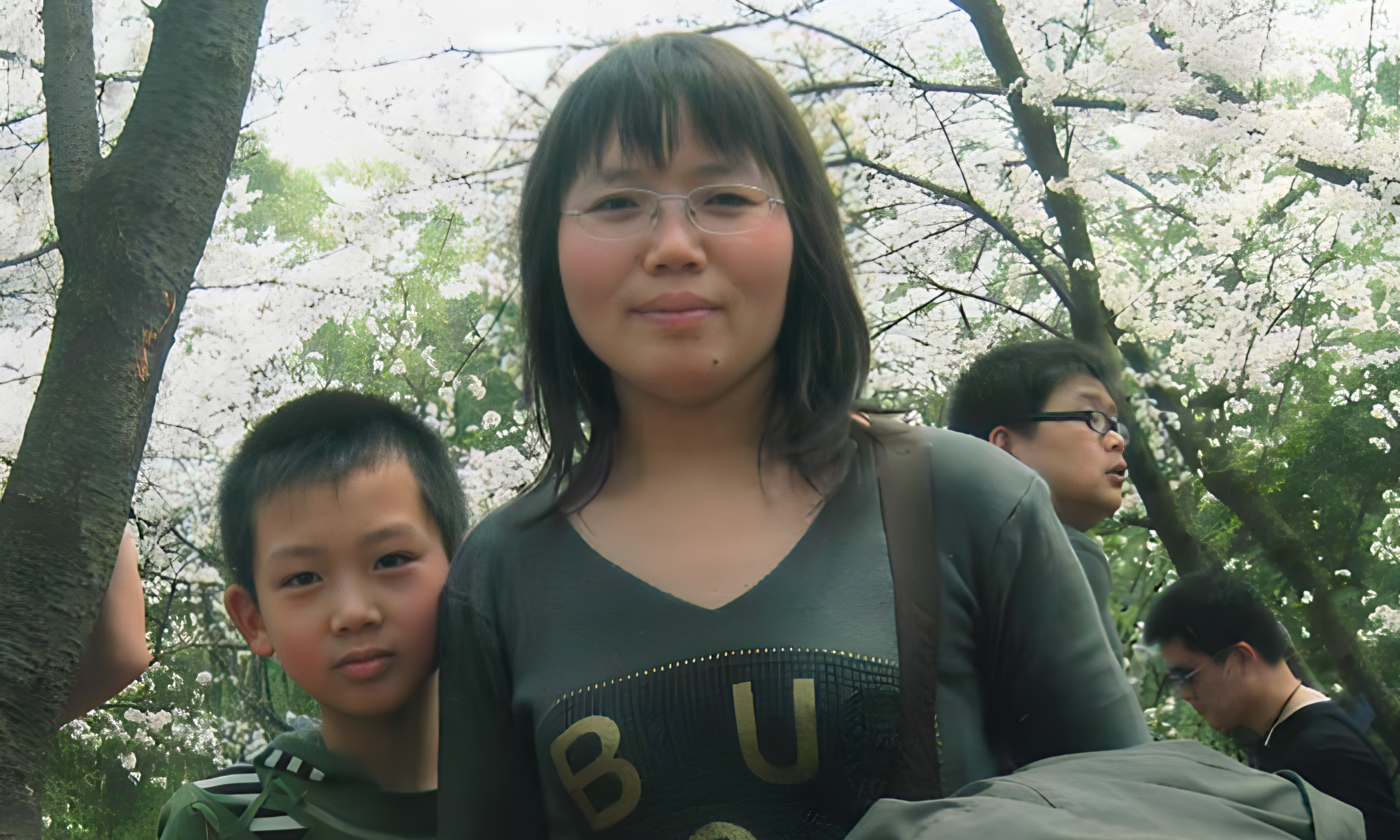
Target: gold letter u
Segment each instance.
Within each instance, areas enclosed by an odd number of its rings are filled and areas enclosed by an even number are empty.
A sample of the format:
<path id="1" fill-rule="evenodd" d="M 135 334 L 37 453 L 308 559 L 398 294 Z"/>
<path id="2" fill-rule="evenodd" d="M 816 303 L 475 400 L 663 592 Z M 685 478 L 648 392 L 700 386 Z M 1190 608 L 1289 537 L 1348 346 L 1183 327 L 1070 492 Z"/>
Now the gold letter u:
<path id="1" fill-rule="evenodd" d="M 793 764 L 780 767 L 770 764 L 763 755 L 759 747 L 752 689 L 750 681 L 732 685 L 737 730 L 742 754 L 748 768 L 763 781 L 776 784 L 798 784 L 816 777 L 819 761 L 817 736 L 814 679 L 794 679 L 793 684 L 793 697 L 797 750 L 796 760 Z"/>

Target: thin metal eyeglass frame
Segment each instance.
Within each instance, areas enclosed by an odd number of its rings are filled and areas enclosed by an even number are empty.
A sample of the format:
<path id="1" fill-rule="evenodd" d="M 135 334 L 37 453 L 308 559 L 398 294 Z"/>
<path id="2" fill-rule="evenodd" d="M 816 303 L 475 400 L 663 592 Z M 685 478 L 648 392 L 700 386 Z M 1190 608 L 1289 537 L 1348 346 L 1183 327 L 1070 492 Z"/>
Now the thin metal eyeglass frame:
<path id="1" fill-rule="evenodd" d="M 581 228 L 585 234 L 600 241 L 623 241 L 643 236 L 654 230 L 659 219 L 661 201 L 669 199 L 684 199 L 684 215 L 698 230 L 711 235 L 730 235 L 749 232 L 763 226 L 770 219 L 773 205 L 785 205 L 785 200 L 773 196 L 761 188 L 745 184 L 714 184 L 700 186 L 686 194 L 662 194 L 642 188 L 626 188 L 617 192 L 628 192 L 645 193 L 655 197 L 656 203 L 646 228 L 635 233 L 620 237 L 601 237 L 589 230 L 582 220 L 588 211 L 582 210 L 561 210 L 561 216 L 578 218 Z M 697 192 L 727 187 L 741 187 L 747 190 L 754 190 L 766 196 L 768 208 L 768 214 L 763 221 L 753 227 L 735 231 L 713 231 L 705 228 L 700 225 L 690 199 Z"/>
<path id="2" fill-rule="evenodd" d="M 1117 432 L 1126 446 L 1130 438 L 1126 427 L 1116 418 L 1110 416 L 1105 412 L 1094 410 L 1081 410 L 1061 412 L 1047 412 L 1024 418 L 1021 422 L 1082 420 L 1088 427 L 1102 438 L 1109 432 Z M 1104 417 L 1106 427 L 1102 432 L 1094 427 L 1093 418 L 1096 414 Z"/>
<path id="3" fill-rule="evenodd" d="M 1174 696 L 1181 697 L 1184 691 L 1188 687 L 1194 688 L 1194 680 L 1199 671 L 1205 668 L 1208 663 L 1204 663 L 1186 674 L 1180 674 L 1176 668 L 1169 668 L 1165 675 L 1166 680 L 1171 683 Z M 1237 642 L 1209 657 L 1210 663 L 1223 664 L 1217 660 L 1222 656 L 1235 649 L 1239 643 Z"/>

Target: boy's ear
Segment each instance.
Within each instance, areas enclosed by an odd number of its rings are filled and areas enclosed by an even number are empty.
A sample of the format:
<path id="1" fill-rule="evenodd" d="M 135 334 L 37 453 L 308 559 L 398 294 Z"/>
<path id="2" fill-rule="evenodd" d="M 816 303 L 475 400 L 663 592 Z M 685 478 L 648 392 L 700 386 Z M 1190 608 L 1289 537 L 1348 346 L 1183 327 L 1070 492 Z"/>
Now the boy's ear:
<path id="1" fill-rule="evenodd" d="M 253 652 L 262 657 L 269 658 L 276 654 L 260 612 L 251 595 L 244 587 L 235 584 L 227 587 L 224 593 L 224 604 L 227 612 Z"/>
<path id="2" fill-rule="evenodd" d="M 989 442 L 1007 452 L 1012 454 L 1012 443 L 1010 431 L 1006 426 L 998 426 L 991 431 L 988 438 Z"/>
<path id="3" fill-rule="evenodd" d="M 1250 643 L 1246 641 L 1241 641 L 1234 646 L 1234 652 L 1240 654 L 1241 662 L 1246 664 L 1261 663 L 1266 663 L 1266 661 Z"/>

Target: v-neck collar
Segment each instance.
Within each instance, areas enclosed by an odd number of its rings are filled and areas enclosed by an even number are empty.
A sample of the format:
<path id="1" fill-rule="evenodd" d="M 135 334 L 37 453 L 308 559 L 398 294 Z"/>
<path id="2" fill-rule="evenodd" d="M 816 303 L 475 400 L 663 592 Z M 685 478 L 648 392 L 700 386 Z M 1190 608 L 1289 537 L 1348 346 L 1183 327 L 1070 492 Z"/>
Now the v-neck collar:
<path id="1" fill-rule="evenodd" d="M 771 581 L 802 559 L 801 555 L 812 553 L 806 550 L 813 540 L 820 539 L 831 517 L 830 510 L 846 501 L 844 497 L 853 492 L 851 486 L 859 469 L 855 463 L 835 492 L 825 502 L 799 538 L 778 563 L 761 578 L 738 595 L 723 604 L 713 608 L 703 606 L 659 587 L 624 568 L 600 553 L 583 537 L 566 517 L 558 515 L 557 526 L 567 531 L 565 541 L 574 541 L 583 556 L 595 562 L 610 573 L 670 601 L 703 613 L 719 615 L 754 597 L 756 592 L 772 585 Z M 853 457 L 860 458 L 862 453 L 858 452 Z"/>

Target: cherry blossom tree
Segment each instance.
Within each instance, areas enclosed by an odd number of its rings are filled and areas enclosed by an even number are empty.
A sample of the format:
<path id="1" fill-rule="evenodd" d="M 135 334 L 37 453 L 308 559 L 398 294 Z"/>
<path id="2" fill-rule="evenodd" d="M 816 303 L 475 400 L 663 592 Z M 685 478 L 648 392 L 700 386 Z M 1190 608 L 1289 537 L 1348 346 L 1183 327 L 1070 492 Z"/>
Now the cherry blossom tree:
<path id="1" fill-rule="evenodd" d="M 1005 341 L 1063 335 L 1104 348 L 1124 366 L 1132 489 L 1125 511 L 1096 530 L 1115 566 L 1114 608 L 1149 721 L 1163 737 L 1195 736 L 1232 750 L 1162 691 L 1161 668 L 1132 641 L 1155 592 L 1181 572 L 1221 564 L 1245 573 L 1278 610 L 1317 685 L 1344 698 L 1396 748 L 1395 688 L 1400 681 L 1400 373 L 1390 371 L 1400 346 L 1395 316 L 1400 79 L 1395 23 L 1371 0 L 1308 5 L 1279 2 L 965 2 L 946 6 L 830 1 L 790 7 L 737 4 L 728 18 L 664 23 L 734 39 L 776 72 L 808 119 L 841 200 L 877 353 L 870 396 L 937 423 L 952 382 L 970 358 Z M 521 393 L 512 227 L 522 169 L 558 92 L 618 33 L 585 33 L 535 55 L 539 70 L 527 78 L 450 39 L 421 51 L 391 46 L 385 31 L 418 13 L 414 4 L 352 3 L 271 8 L 249 110 L 210 237 L 184 303 L 134 486 L 152 644 L 159 666 L 121 696 L 59 735 L 46 803 L 56 837 L 149 823 L 172 786 L 251 751 L 316 708 L 273 664 L 248 655 L 217 604 L 222 582 L 212 501 L 219 470 L 250 423 L 287 398 L 327 386 L 363 388 L 400 400 L 439 429 L 458 463 L 475 520 L 529 482 L 540 452 Z M 14 453 L 55 320 L 62 252 L 40 153 L 47 149 L 32 19 L 7 14 L 0 47 L 8 76 L 32 85 L 0 113 L 13 147 L 0 150 L 1 206 L 0 263 L 0 327 L 18 348 L 1 361 L 0 452 Z M 279 160 L 275 135 L 257 136 L 261 117 L 289 107 L 293 79 L 321 79 L 340 119 L 383 137 L 383 157 L 300 169 Z M 99 130 L 113 137 L 132 113 L 147 23 L 138 4 L 97 5 Z M 491 94 L 461 83 L 478 71 L 499 77 Z"/>
<path id="2" fill-rule="evenodd" d="M 79 652 L 106 586 L 145 442 L 164 363 L 222 195 L 248 91 L 265 2 L 166 2 L 150 10 L 154 26 L 138 90 L 106 150 L 99 124 L 98 89 L 113 78 L 98 78 L 91 3 L 46 2 L 43 7 L 43 51 L 21 59 L 32 78 L 41 77 L 46 134 L 32 149 L 47 146 L 54 239 L 6 262 L 26 261 L 56 249 L 63 263 L 42 379 L 0 501 L 0 734 L 0 820 L 18 836 L 37 835 L 41 755 L 73 679 Z"/>
<path id="3" fill-rule="evenodd" d="M 875 309 L 889 376 L 882 386 L 914 397 L 943 390 L 923 376 L 952 376 L 962 359 L 1013 332 L 1073 336 L 1121 358 L 1138 405 L 1128 459 L 1147 525 L 1181 573 L 1221 563 L 1240 549 L 1202 529 L 1203 503 L 1223 505 L 1230 522 L 1308 607 L 1306 620 L 1332 673 L 1375 709 L 1377 730 L 1400 751 L 1400 703 L 1340 604 L 1390 575 L 1371 549 L 1395 472 L 1389 460 L 1390 407 L 1376 404 L 1370 435 L 1349 437 L 1373 463 L 1368 480 L 1331 500 L 1348 509 L 1342 538 L 1290 509 L 1318 477 L 1297 481 L 1282 453 L 1308 416 L 1306 371 L 1319 362 L 1372 381 L 1329 404 L 1331 429 L 1338 432 L 1347 406 L 1378 395 L 1398 342 L 1388 300 L 1395 290 L 1399 184 L 1394 82 L 1382 87 L 1383 49 L 1397 33 L 1373 3 L 1292 9 L 1273 4 L 994 3 L 989 0 L 955 0 L 960 12 L 942 23 L 960 34 L 874 24 L 852 36 L 807 22 L 805 12 L 753 14 L 822 37 L 846 51 L 830 68 L 803 61 L 793 92 L 826 100 L 843 91 L 861 92 L 812 113 L 829 124 L 830 164 L 844 170 L 860 233 L 854 244 L 883 294 Z M 956 43 L 959 36 L 977 39 L 953 65 L 929 43 Z M 938 306 L 956 309 L 956 319 L 929 315 Z M 977 337 L 968 310 L 977 315 L 984 334 Z"/>

